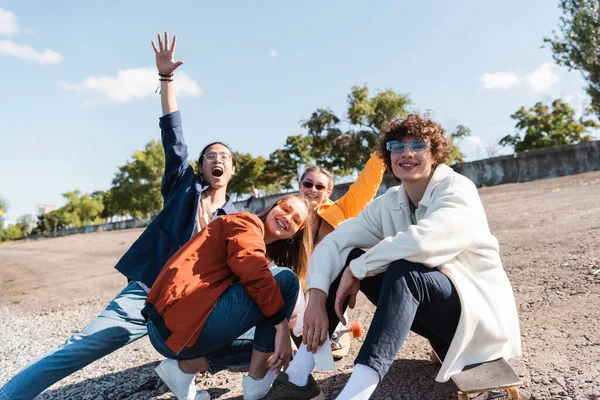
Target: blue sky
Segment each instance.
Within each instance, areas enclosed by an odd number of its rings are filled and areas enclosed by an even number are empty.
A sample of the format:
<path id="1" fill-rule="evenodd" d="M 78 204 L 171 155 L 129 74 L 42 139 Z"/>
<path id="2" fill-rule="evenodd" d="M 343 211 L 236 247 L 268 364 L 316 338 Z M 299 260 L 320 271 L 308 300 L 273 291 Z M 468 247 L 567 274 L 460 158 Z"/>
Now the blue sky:
<path id="1" fill-rule="evenodd" d="M 463 124 L 471 128 L 474 136 L 460 145 L 470 160 L 487 157 L 487 147 L 515 129 L 510 117 L 518 108 L 561 97 L 578 105 L 586 101 L 581 76 L 554 65 L 549 49 L 542 49 L 543 39 L 556 29 L 560 15 L 557 2 L 548 0 L 488 2 L 474 1 L 326 1 L 188 2 L 126 1 L 81 2 L 8 0 L 0 3 L 0 66 L 3 77 L 0 100 L 0 195 L 10 202 L 9 220 L 35 211 L 35 203 L 64 205 L 61 193 L 77 189 L 87 192 L 108 189 L 117 168 L 150 139 L 159 139 L 160 98 L 153 92 L 157 84 L 150 41 L 165 29 L 179 37 L 176 57 L 186 62 L 176 77 L 187 143 L 194 158 L 208 141 L 224 140 L 235 150 L 265 156 L 282 145 L 288 135 L 300 133 L 299 121 L 308 117 L 318 107 L 328 107 L 343 115 L 350 86 L 366 84 L 374 91 L 390 88 L 409 95 L 416 111 L 433 110 L 435 119 L 447 127 Z"/>

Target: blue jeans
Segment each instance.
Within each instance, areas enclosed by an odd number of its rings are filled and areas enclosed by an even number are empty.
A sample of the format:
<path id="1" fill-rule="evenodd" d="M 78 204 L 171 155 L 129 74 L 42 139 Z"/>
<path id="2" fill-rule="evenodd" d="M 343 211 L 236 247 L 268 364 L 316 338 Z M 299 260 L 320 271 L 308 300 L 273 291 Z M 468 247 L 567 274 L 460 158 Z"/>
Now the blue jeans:
<path id="1" fill-rule="evenodd" d="M 255 302 L 247 293 L 239 282 L 234 282 L 219 298 L 202 329 L 197 341 L 190 346 L 177 353 L 168 348 L 164 339 L 150 320 L 148 324 L 148 332 L 151 343 L 160 354 L 170 359 L 190 359 L 205 357 L 210 364 L 211 360 L 222 360 L 219 365 L 230 364 L 227 366 L 240 365 L 249 365 L 251 348 L 264 353 L 270 353 L 274 351 L 275 328 L 267 320 Z M 273 268 L 271 270 L 280 288 L 284 301 L 284 311 L 288 320 L 293 310 L 299 290 L 299 282 L 297 276 L 290 270 L 286 268 Z M 256 327 L 252 348 L 248 340 L 241 340 L 237 338 L 254 326 Z"/>
<path id="2" fill-rule="evenodd" d="M 376 307 L 367 335 L 354 363 L 372 367 L 383 379 L 411 330 L 428 339 L 442 360 L 445 356 L 455 333 L 461 312 L 460 300 L 454 286 L 448 277 L 435 268 L 431 268 L 404 260 L 398 260 L 391 263 L 385 272 L 362 280 L 359 288 Z M 329 320 L 329 333 L 332 334 L 339 321 L 334 309 L 336 293 L 343 270 L 331 286 L 326 304 Z M 353 249 L 349 256 L 344 269 L 348 266 L 351 260 L 362 255 L 365 252 L 359 249 Z"/>
<path id="3" fill-rule="evenodd" d="M 64 344 L 50 351 L 31 363 L 5 384 L 0 390 L 0 400 L 31 400 L 48 387 L 93 362 L 126 345 L 142 337 L 147 334 L 146 323 L 141 314 L 147 296 L 146 292 L 135 283 L 131 281 L 110 303 L 103 312 L 99 315 L 79 333 L 73 334 Z"/>

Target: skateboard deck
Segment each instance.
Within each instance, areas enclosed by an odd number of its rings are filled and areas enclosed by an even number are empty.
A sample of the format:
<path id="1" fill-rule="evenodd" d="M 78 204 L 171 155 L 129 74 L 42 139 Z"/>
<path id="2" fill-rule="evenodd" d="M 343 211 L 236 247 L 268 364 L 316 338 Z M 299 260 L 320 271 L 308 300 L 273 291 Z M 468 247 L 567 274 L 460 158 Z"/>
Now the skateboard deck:
<path id="1" fill-rule="evenodd" d="M 360 323 L 357 321 L 353 321 L 348 324 L 344 329 L 335 331 L 331 339 L 331 345 L 333 358 L 336 360 L 339 360 L 346 356 L 349 351 L 351 340 L 352 338 L 356 338 L 362 336 L 362 331 Z"/>
<path id="2" fill-rule="evenodd" d="M 462 372 L 454 375 L 450 378 L 458 389 L 458 400 L 466 400 L 474 398 L 487 400 L 496 399 L 500 399 L 519 400 L 518 388 L 522 383 L 519 377 L 509 363 L 505 359 L 501 358 L 492 361 L 470 365 L 464 368 Z M 434 362 L 441 362 L 434 350 L 433 350 L 431 356 Z"/>

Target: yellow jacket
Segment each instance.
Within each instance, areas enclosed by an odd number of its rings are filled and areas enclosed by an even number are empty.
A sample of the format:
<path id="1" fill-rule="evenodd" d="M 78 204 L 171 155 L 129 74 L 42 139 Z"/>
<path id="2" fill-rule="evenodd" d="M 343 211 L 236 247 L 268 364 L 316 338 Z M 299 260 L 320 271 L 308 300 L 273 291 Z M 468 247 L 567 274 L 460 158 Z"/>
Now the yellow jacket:
<path id="1" fill-rule="evenodd" d="M 349 188 L 346 194 L 334 202 L 328 199 L 321 204 L 317 209 L 317 214 L 327 222 L 335 229 L 343 222 L 348 219 L 357 216 L 375 196 L 380 186 L 383 175 L 385 171 L 385 166 L 383 160 L 374 152 L 356 180 Z"/>

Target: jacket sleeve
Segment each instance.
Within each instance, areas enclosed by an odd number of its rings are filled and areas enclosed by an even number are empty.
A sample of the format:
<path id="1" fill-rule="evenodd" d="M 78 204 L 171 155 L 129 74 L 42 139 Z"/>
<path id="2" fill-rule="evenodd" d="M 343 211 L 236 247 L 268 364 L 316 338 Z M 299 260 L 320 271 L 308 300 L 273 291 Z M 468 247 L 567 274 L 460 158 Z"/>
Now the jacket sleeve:
<path id="1" fill-rule="evenodd" d="M 241 284 L 249 295 L 256 303 L 263 314 L 275 325 L 282 321 L 286 316 L 283 310 L 284 302 L 279 285 L 268 267 L 269 263 L 266 257 L 266 252 L 263 235 L 263 227 L 249 217 L 240 216 L 229 223 L 226 231 L 227 255 L 227 263 L 231 270 L 240 280 Z"/>
<path id="2" fill-rule="evenodd" d="M 177 187 L 186 171 L 191 168 L 188 163 L 188 148 L 184 141 L 181 116 L 179 111 L 164 115 L 160 118 L 161 138 L 165 154 L 165 170 L 161 184 L 161 193 L 165 202 Z"/>
<path id="3" fill-rule="evenodd" d="M 349 219 L 328 235 L 317 245 L 309 261 L 306 289 L 316 288 L 327 293 L 332 282 L 338 277 L 344 266 L 347 258 L 353 248 L 368 248 L 374 246 L 383 239 L 383 229 L 380 219 L 381 209 L 385 196 L 381 196 L 373 201 L 355 218 Z"/>
<path id="4" fill-rule="evenodd" d="M 319 214 L 319 215 L 331 225 L 336 228 L 342 222 L 350 218 L 357 216 L 376 195 L 381 183 L 382 178 L 385 171 L 385 166 L 383 160 L 375 153 L 373 153 L 356 180 L 349 188 L 346 194 L 336 201 L 329 207 Z"/>
<path id="5" fill-rule="evenodd" d="M 452 260 L 461 252 L 469 247 L 472 242 L 472 207 L 470 199 L 478 195 L 475 188 L 453 188 L 450 179 L 436 196 L 422 219 L 415 225 L 411 225 L 407 230 L 385 238 L 360 257 L 352 261 L 350 265 L 353 274 L 360 279 L 383 272 L 388 268 L 388 264 L 399 259 L 403 259 L 433 268 L 444 264 Z"/>

